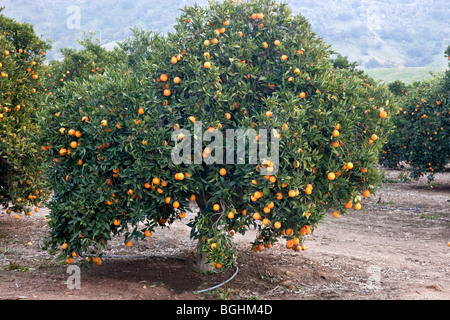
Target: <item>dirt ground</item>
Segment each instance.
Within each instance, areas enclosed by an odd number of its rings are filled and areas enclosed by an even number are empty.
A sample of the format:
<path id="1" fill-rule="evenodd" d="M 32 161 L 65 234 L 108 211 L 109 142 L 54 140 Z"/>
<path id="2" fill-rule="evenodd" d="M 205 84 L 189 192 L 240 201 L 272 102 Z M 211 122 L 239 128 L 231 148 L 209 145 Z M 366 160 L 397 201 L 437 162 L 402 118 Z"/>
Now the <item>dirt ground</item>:
<path id="1" fill-rule="evenodd" d="M 277 243 L 273 248 L 256 253 L 251 251 L 249 242 L 255 237 L 252 232 L 245 236 L 235 235 L 238 252 L 238 268 L 217 273 L 203 274 L 194 271 L 193 262 L 194 243 L 189 239 L 189 228 L 185 225 L 189 217 L 172 225 L 170 230 L 156 231 L 151 237 L 139 242 L 130 248 L 125 247 L 121 238 L 111 242 L 105 254 L 127 256 L 119 258 L 105 258 L 101 266 L 90 269 L 81 269 L 80 289 L 69 289 L 67 285 L 67 265 L 56 262 L 55 257 L 39 248 L 48 231 L 44 218 L 48 211 L 43 208 L 32 216 L 15 220 L 12 215 L 0 214 L 0 299 L 7 300 L 226 300 L 305 300 L 450 300 L 450 181 L 450 172 L 436 175 L 436 188 L 430 190 L 425 178 L 408 182 L 398 182 L 401 171 L 383 170 L 389 182 L 384 183 L 375 195 L 363 200 L 363 209 L 333 219 L 331 211 L 306 242 L 307 250 L 297 253 L 284 248 L 284 242 Z M 220 287 L 200 293 L 196 292 L 219 285 L 226 280 L 230 280 Z"/>

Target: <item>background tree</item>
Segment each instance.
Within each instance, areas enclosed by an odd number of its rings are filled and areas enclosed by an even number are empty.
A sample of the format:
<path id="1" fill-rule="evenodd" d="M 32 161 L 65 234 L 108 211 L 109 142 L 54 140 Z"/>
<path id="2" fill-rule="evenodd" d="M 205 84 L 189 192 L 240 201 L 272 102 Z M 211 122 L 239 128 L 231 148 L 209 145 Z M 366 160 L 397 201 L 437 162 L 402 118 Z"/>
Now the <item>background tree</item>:
<path id="1" fill-rule="evenodd" d="M 44 90 L 41 82 L 43 77 L 43 63 L 45 59 L 45 52 L 50 49 L 50 44 L 36 36 L 32 26 L 26 23 L 20 23 L 1 14 L 2 7 L 0 13 L 0 55 L 0 69 L 1 73 L 0 82 L 0 203 L 9 213 L 13 211 L 31 214 L 30 206 L 37 206 L 46 197 L 42 182 L 43 158 L 40 152 L 41 146 L 36 144 L 33 139 L 39 132 L 37 124 L 36 114 L 40 107 L 40 98 Z"/>
<path id="2" fill-rule="evenodd" d="M 411 165 L 411 176 L 417 179 L 426 174 L 429 182 L 433 181 L 435 173 L 444 171 L 450 155 L 450 79 L 450 73 L 448 69 L 444 75 L 437 75 L 433 78 L 414 85 L 409 88 L 408 93 L 400 98 L 401 107 L 395 116 L 393 122 L 396 129 L 389 138 L 380 155 L 380 162 L 388 167 L 399 167 L 404 162 Z M 450 45 L 444 55 L 449 58 Z"/>

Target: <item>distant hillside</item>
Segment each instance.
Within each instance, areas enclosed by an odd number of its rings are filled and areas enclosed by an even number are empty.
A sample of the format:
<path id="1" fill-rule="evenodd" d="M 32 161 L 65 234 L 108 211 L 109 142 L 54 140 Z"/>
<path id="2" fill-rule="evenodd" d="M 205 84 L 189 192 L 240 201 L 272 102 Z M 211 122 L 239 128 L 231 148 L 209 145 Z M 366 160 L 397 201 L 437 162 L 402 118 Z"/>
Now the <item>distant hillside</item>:
<path id="1" fill-rule="evenodd" d="M 444 68 L 448 62 L 443 58 L 444 49 L 450 44 L 450 1 L 443 0 L 292 0 L 287 2 L 295 14 L 300 13 L 306 17 L 312 26 L 314 31 L 336 50 L 365 69 L 380 68 L 421 67 Z M 109 44 L 122 40 L 131 35 L 130 28 L 137 26 L 150 30 L 165 33 L 171 31 L 181 8 L 196 2 L 201 5 L 207 5 L 207 0 L 166 0 L 162 1 L 148 0 L 117 0 L 113 1 L 99 0 L 94 1 L 80 0 L 0 0 L 1 5 L 6 7 L 4 14 L 17 20 L 29 22 L 35 26 L 36 32 L 53 41 L 54 50 L 49 53 L 50 58 L 60 58 L 59 49 L 63 47 L 77 47 L 76 38 L 82 36 L 82 31 L 94 31 L 103 44 Z"/>
<path id="2" fill-rule="evenodd" d="M 387 68 L 371 69 L 365 70 L 367 74 L 376 80 L 379 80 L 386 83 L 390 83 L 399 80 L 403 82 L 408 85 L 413 83 L 415 81 L 421 81 L 427 78 L 431 78 L 435 74 L 443 74 L 446 69 L 444 68 L 413 67 L 412 67 L 410 68 Z"/>

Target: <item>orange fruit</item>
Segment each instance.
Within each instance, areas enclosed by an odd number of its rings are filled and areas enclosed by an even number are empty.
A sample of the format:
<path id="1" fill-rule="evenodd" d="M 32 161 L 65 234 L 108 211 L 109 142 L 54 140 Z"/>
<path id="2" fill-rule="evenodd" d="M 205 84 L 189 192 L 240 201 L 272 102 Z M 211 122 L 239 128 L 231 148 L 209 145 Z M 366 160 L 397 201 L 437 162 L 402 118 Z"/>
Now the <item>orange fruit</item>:
<path id="1" fill-rule="evenodd" d="M 262 13 L 257 13 L 256 16 L 257 19 L 262 20 L 264 18 L 264 14 Z"/>
<path id="2" fill-rule="evenodd" d="M 62 245 L 62 249 L 65 250 L 66 250 L 68 246 L 67 243 L 65 243 Z"/>
<path id="3" fill-rule="evenodd" d="M 271 116 L 272 118 L 273 114 L 271 111 L 267 111 L 266 113 L 266 117 L 270 118 Z"/>
<path id="4" fill-rule="evenodd" d="M 361 208 L 361 204 L 360 203 L 356 203 L 354 206 L 355 211 L 356 210 L 360 210 Z"/>
<path id="5" fill-rule="evenodd" d="M 299 96 L 299 97 L 303 99 L 304 98 L 306 97 L 306 93 L 305 92 L 301 92 Z"/>
<path id="6" fill-rule="evenodd" d="M 215 211 L 219 211 L 220 209 L 220 205 L 218 204 L 214 204 L 213 207 L 214 212 Z"/>
<path id="7" fill-rule="evenodd" d="M 338 211 L 334 211 L 333 213 L 333 217 L 338 218 L 340 215 Z"/>
<path id="8" fill-rule="evenodd" d="M 268 43 L 267 42 L 263 42 L 262 44 L 263 48 L 268 48 Z"/>
<path id="9" fill-rule="evenodd" d="M 274 43 L 275 47 L 276 46 L 280 45 L 280 41 L 279 40 L 275 40 Z"/>
<path id="10" fill-rule="evenodd" d="M 213 250 L 217 248 L 217 244 L 215 243 L 211 243 L 210 248 Z"/>
<path id="11" fill-rule="evenodd" d="M 378 137 L 376 134 L 372 134 L 371 136 L 371 140 L 375 141 L 376 139 L 377 141 Z"/>
<path id="12" fill-rule="evenodd" d="M 387 112 L 385 111 L 381 111 L 380 114 L 380 118 L 385 119 L 387 116 Z"/>
<path id="13" fill-rule="evenodd" d="M 266 218 L 265 217 L 262 221 L 263 225 L 268 226 L 270 224 L 270 220 Z"/>
<path id="14" fill-rule="evenodd" d="M 75 134 L 75 130 L 74 129 L 70 129 L 68 132 L 70 136 L 76 135 Z"/>
<path id="15" fill-rule="evenodd" d="M 333 130 L 332 136 L 336 138 L 339 136 L 339 131 L 337 130 Z"/>
<path id="16" fill-rule="evenodd" d="M 189 199 L 191 201 L 195 201 L 196 199 L 195 193 L 194 195 L 193 193 Z"/>
<path id="17" fill-rule="evenodd" d="M 211 67 L 211 63 L 207 61 L 207 62 L 204 63 L 204 68 L 209 69 Z"/>
<path id="18" fill-rule="evenodd" d="M 115 226 L 119 226 L 120 224 L 120 220 L 119 219 L 115 219 L 113 223 L 114 223 Z"/>
<path id="19" fill-rule="evenodd" d="M 363 193 L 364 198 L 365 197 L 369 197 L 370 195 L 370 191 L 368 190 L 364 190 Z"/>
<path id="20" fill-rule="evenodd" d="M 233 219 L 235 215 L 234 212 L 230 211 L 231 212 L 228 212 L 227 216 L 229 219 Z"/>
<path id="21" fill-rule="evenodd" d="M 168 80 L 168 76 L 165 74 L 161 74 L 160 79 L 162 82 L 166 82 Z"/>
<path id="22" fill-rule="evenodd" d="M 253 215 L 253 219 L 256 220 L 260 220 L 261 219 L 261 215 L 257 212 L 256 211 Z"/>
<path id="23" fill-rule="evenodd" d="M 171 90 L 167 89 L 165 89 L 164 92 L 164 96 L 170 96 L 171 94 Z"/>
<path id="24" fill-rule="evenodd" d="M 286 55 L 282 55 L 281 58 L 284 62 L 285 61 L 288 59 L 288 56 Z"/>
<path id="25" fill-rule="evenodd" d="M 72 141 L 70 144 L 70 147 L 74 149 L 77 147 L 77 142 L 76 141 Z"/>
<path id="26" fill-rule="evenodd" d="M 296 194 L 294 190 L 290 190 L 288 193 L 289 197 L 295 197 L 295 193 Z"/>
<path id="27" fill-rule="evenodd" d="M 178 77 L 175 77 L 173 80 L 173 81 L 175 84 L 179 84 L 181 81 L 182 80 Z"/>
<path id="28" fill-rule="evenodd" d="M 286 243 L 286 248 L 288 249 L 292 248 L 294 244 L 293 241 L 294 240 L 287 240 Z"/>
<path id="29" fill-rule="evenodd" d="M 329 180 L 334 180 L 336 176 L 335 175 L 333 172 L 329 172 L 327 176 Z"/>
<path id="30" fill-rule="evenodd" d="M 309 195 L 312 193 L 312 189 L 310 188 L 306 188 L 305 191 L 306 194 Z"/>
<path id="31" fill-rule="evenodd" d="M 174 201 L 173 203 L 173 207 L 176 208 L 178 208 L 180 205 L 178 201 Z"/>
<path id="32" fill-rule="evenodd" d="M 142 115 L 143 113 L 144 115 L 144 110 L 142 107 L 138 109 L 138 113 Z"/>
<path id="33" fill-rule="evenodd" d="M 132 241 L 128 241 L 124 244 L 128 247 L 131 247 L 132 245 Z"/>
<path id="34" fill-rule="evenodd" d="M 348 201 L 345 205 L 346 208 L 349 209 L 351 208 L 353 204 L 352 203 L 351 201 Z"/>
<path id="35" fill-rule="evenodd" d="M 83 135 L 82 134 L 80 131 L 76 131 L 75 134 L 76 137 L 79 138 Z"/>
<path id="36" fill-rule="evenodd" d="M 274 227 L 277 229 L 281 228 L 281 223 L 278 221 L 277 220 L 274 224 Z"/>
<path id="37" fill-rule="evenodd" d="M 219 171 L 219 173 L 221 176 L 225 176 L 227 172 L 225 168 L 221 168 Z"/>
<path id="38" fill-rule="evenodd" d="M 171 63 L 174 64 L 176 64 L 178 61 L 177 57 L 173 56 L 171 59 Z"/>
<path id="39" fill-rule="evenodd" d="M 181 212 L 179 215 L 180 218 L 182 219 L 186 217 L 186 213 L 185 212 Z"/>
<path id="40" fill-rule="evenodd" d="M 354 166 L 352 162 L 348 162 L 346 166 L 347 166 L 347 168 L 351 170 L 351 168 L 352 170 Z"/>
<path id="41" fill-rule="evenodd" d="M 150 237 L 151 235 L 151 231 L 147 229 L 144 233 L 145 237 Z"/>

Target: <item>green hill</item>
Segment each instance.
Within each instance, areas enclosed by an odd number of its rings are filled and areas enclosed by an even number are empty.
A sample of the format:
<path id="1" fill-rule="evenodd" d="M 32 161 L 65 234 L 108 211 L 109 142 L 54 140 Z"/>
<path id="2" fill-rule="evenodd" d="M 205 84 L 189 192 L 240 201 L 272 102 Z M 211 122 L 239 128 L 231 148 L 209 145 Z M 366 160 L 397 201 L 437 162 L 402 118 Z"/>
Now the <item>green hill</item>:
<path id="1" fill-rule="evenodd" d="M 426 78 L 432 77 L 432 74 L 444 73 L 446 69 L 444 68 L 437 68 L 419 67 L 414 68 L 385 68 L 369 69 L 365 70 L 367 74 L 375 79 L 386 83 L 390 83 L 394 81 L 399 80 L 407 84 L 411 84 L 415 81 L 420 81 Z"/>

